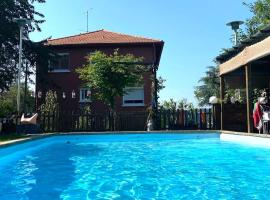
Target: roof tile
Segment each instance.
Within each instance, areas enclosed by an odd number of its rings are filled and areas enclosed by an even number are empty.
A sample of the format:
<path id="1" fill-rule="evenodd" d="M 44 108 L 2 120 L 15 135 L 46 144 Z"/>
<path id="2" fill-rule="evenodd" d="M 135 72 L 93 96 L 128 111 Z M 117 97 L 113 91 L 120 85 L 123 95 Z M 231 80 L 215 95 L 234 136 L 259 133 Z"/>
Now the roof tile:
<path id="1" fill-rule="evenodd" d="M 159 40 L 158 40 L 147 38 L 137 36 L 133 36 L 109 31 L 103 30 L 93 31 L 95 32 L 89 32 L 82 34 L 66 37 L 55 39 L 51 39 L 47 41 L 47 45 L 71 45 L 90 44 L 116 44 L 137 43 L 158 43 L 163 41 Z"/>

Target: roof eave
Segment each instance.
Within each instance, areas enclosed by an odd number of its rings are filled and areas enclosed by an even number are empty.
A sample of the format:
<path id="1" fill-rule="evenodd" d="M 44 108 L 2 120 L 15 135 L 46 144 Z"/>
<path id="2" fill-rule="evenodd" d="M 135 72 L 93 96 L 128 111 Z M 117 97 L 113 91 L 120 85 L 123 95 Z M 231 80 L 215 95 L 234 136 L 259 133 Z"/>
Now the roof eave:
<path id="1" fill-rule="evenodd" d="M 150 41 L 148 42 L 124 42 L 108 43 L 78 43 L 62 44 L 47 44 L 45 43 L 44 45 L 52 47 L 56 47 L 69 46 L 95 46 L 112 45 L 147 45 L 155 43 L 156 44 L 164 44 L 164 42 L 162 41 Z"/>

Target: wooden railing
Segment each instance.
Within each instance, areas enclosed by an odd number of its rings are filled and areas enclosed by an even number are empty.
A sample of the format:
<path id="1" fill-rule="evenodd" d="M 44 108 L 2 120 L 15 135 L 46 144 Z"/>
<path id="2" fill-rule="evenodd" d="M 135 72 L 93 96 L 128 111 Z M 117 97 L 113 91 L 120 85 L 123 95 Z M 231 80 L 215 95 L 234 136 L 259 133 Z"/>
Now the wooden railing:
<path id="1" fill-rule="evenodd" d="M 107 131 L 112 130 L 112 125 L 111 118 L 110 114 L 92 114 L 88 112 L 76 111 L 65 111 L 61 112 L 57 112 L 45 113 L 40 114 L 40 118 L 39 119 L 41 127 L 42 132 L 73 132 L 94 131 Z"/>
<path id="2" fill-rule="evenodd" d="M 19 125 L 20 125 L 20 117 L 19 117 L 16 115 L 12 115 L 8 117 L 4 117 L 0 118 L 0 134 L 7 134 L 16 132 L 16 126 Z"/>
<path id="3" fill-rule="evenodd" d="M 41 128 L 43 132 L 66 132 L 103 131 L 113 131 L 111 130 L 120 131 L 141 131 L 146 130 L 147 113 L 145 112 L 118 113 L 115 116 L 110 113 L 97 114 L 93 114 L 89 112 L 85 111 L 66 111 L 62 112 L 44 113 L 40 115 L 40 120 Z"/>
<path id="4" fill-rule="evenodd" d="M 45 133 L 50 132 L 83 132 L 106 131 L 145 131 L 147 128 L 147 121 L 148 113 L 144 112 L 117 113 L 114 117 L 111 113 L 95 114 L 85 111 L 68 111 L 41 113 L 39 113 L 38 122 L 40 127 L 40 131 Z M 156 130 L 206 130 L 215 129 L 216 122 L 211 109 L 178 110 L 174 111 L 160 109 L 155 118 Z M 16 126 L 20 124 L 20 118 L 15 115 L 12 119 L 4 118 L 0 119 L 0 123 L 5 129 L 9 128 L 11 133 L 12 132 L 16 131 Z M 0 132 L 4 129 L 0 127 Z"/>

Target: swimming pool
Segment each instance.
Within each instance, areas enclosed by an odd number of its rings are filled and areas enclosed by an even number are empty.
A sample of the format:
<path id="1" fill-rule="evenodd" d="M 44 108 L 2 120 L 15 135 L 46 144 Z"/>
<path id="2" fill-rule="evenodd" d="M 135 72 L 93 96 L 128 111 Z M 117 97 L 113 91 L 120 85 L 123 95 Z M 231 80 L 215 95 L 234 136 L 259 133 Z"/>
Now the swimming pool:
<path id="1" fill-rule="evenodd" d="M 170 134 L 143 134 L 111 135 L 86 135 L 54 136 L 0 149 L 0 199 L 40 199 L 126 199 L 221 199 L 270 199 L 270 148 L 265 148 L 221 141 L 219 134 Z"/>

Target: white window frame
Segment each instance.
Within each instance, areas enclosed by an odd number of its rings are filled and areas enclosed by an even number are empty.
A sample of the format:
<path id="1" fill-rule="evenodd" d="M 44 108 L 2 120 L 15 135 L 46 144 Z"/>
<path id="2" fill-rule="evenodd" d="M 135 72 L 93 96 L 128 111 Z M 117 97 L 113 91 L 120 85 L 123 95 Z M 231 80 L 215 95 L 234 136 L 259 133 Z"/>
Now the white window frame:
<path id="1" fill-rule="evenodd" d="M 124 101 L 129 100 L 131 99 L 127 99 L 127 98 L 124 93 L 124 96 L 123 94 L 122 101 L 123 101 L 122 104 L 123 107 L 132 107 L 145 106 L 144 99 L 145 98 L 144 93 L 144 87 L 126 87 L 124 90 L 128 93 L 129 90 L 135 90 L 133 89 L 137 90 L 135 89 L 139 90 L 139 89 L 143 91 L 143 95 L 142 99 L 133 99 L 136 100 L 142 100 L 142 103 L 127 103 Z"/>
<path id="2" fill-rule="evenodd" d="M 53 69 L 55 68 L 51 67 L 51 63 L 49 59 L 49 69 L 52 69 L 47 72 L 52 73 L 61 73 L 70 72 L 70 65 L 69 67 L 70 63 L 70 54 L 68 53 L 58 53 L 56 54 L 60 56 L 67 55 L 68 55 L 68 65 L 66 69 Z"/>
<path id="3" fill-rule="evenodd" d="M 91 92 L 90 88 L 80 88 L 79 93 L 79 102 L 82 103 L 87 103 L 91 102 L 91 94 L 89 98 L 90 99 L 85 99 L 87 98 L 83 99 L 82 96 L 83 96 L 82 91 L 83 91 L 87 90 Z"/>

